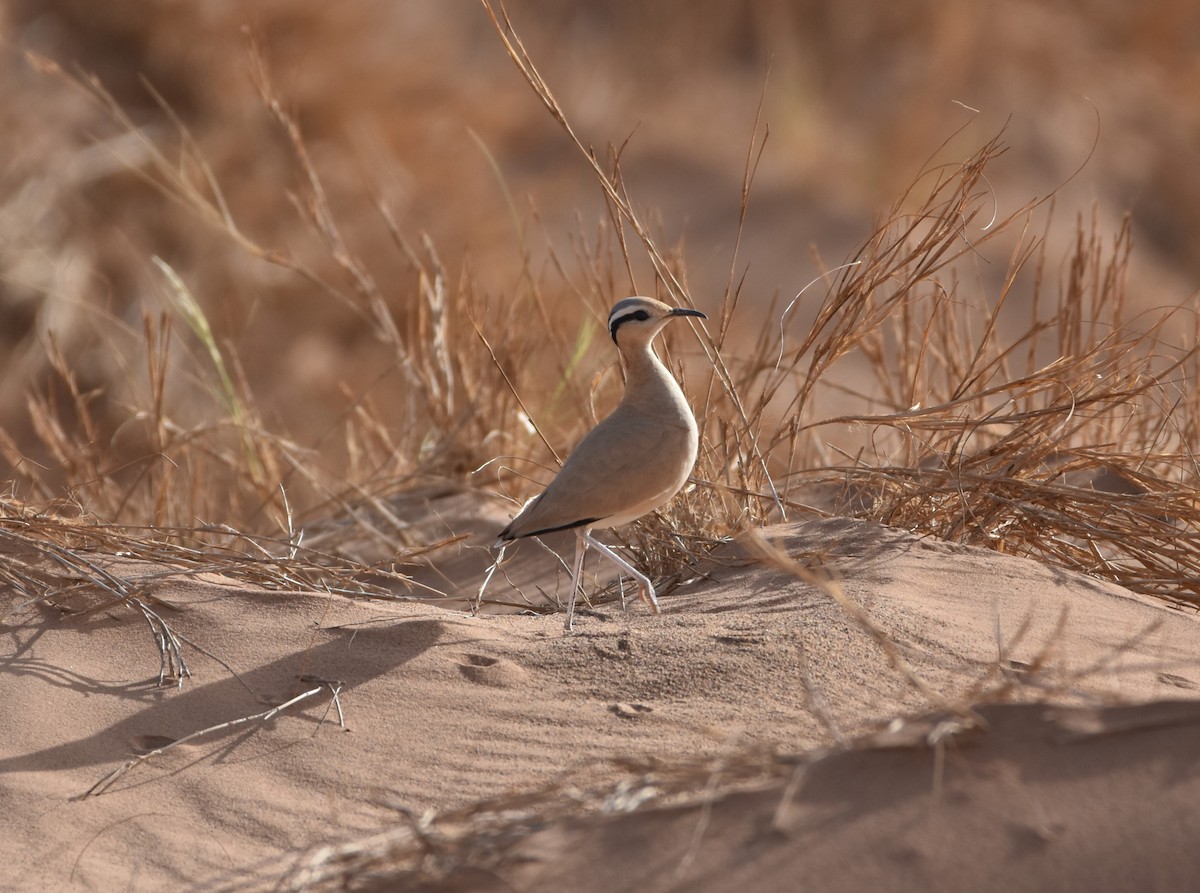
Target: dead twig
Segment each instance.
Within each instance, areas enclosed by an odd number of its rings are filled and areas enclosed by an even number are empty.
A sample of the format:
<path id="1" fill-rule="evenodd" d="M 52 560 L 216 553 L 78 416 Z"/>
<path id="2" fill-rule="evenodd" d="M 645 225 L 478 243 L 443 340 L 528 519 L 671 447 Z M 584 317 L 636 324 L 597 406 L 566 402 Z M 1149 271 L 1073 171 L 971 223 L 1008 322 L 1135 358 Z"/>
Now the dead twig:
<path id="1" fill-rule="evenodd" d="M 282 712 L 326 690 L 331 693 L 332 703 L 336 706 L 340 725 L 345 728 L 344 717 L 338 696 L 344 683 L 317 679 L 313 677 L 301 677 L 301 681 L 318 681 L 320 684 L 269 710 L 205 728 L 189 734 L 168 744 L 128 760 L 89 788 L 79 799 L 102 795 L 118 780 L 134 768 L 174 748 L 209 735 L 254 722 L 264 725 Z"/>

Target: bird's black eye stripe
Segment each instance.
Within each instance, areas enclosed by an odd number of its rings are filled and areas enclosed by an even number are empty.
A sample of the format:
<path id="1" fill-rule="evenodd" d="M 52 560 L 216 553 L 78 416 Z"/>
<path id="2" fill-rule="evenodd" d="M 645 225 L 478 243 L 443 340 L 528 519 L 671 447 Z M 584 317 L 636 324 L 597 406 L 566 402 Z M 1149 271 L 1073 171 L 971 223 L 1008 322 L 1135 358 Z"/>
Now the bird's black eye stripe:
<path id="1" fill-rule="evenodd" d="M 650 317 L 649 313 L 645 309 L 640 309 L 633 312 L 622 315 L 613 320 L 610 324 L 610 334 L 615 343 L 617 329 L 626 322 L 631 320 L 642 321 L 647 321 Z"/>

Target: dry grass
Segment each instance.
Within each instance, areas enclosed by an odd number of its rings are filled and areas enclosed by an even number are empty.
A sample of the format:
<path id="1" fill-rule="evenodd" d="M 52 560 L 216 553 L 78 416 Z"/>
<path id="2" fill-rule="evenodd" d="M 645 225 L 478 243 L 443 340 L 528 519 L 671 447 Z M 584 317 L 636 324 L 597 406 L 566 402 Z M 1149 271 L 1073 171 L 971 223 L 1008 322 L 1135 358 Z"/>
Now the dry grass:
<path id="1" fill-rule="evenodd" d="M 1083 223 L 1057 278 L 1036 225 L 1049 227 L 1050 205 L 1034 201 L 998 220 L 986 172 L 1005 150 L 997 138 L 958 163 L 929 162 L 854 255 L 781 307 L 760 316 L 744 302 L 735 256 L 712 330 L 695 325 L 701 357 L 678 332 L 667 345 L 701 416 L 703 447 L 693 486 L 664 512 L 631 527 L 626 540 L 639 559 L 668 589 L 715 541 L 806 510 L 838 511 L 1043 560 L 1175 600 L 1197 598 L 1196 405 L 1196 321 L 1186 310 L 1130 320 L 1125 293 L 1131 242 L 1128 225 L 1106 242 L 1096 222 Z M 0 450 L 10 467 L 5 526 L 13 535 L 229 574 L 261 585 L 375 595 L 408 594 L 394 563 L 358 562 L 324 537 L 320 551 L 303 547 L 304 530 L 329 519 L 399 557 L 437 544 L 410 540 L 390 501 L 431 477 L 465 480 L 521 498 L 546 479 L 569 446 L 619 395 L 618 375 L 588 373 L 606 360 L 602 319 L 612 300 L 636 290 L 694 306 L 681 255 L 665 249 L 630 194 L 616 148 L 601 157 L 581 140 L 506 17 L 492 17 L 516 66 L 592 172 L 608 203 L 609 216 L 565 258 L 546 245 L 536 268 L 530 253 L 503 298 L 479 291 L 468 268 L 452 276 L 427 237 L 417 249 L 379 198 L 377 222 L 408 274 L 407 283 L 384 287 L 345 237 L 307 144 L 255 45 L 250 47 L 251 70 L 264 110 L 294 166 L 293 214 L 326 258 L 320 263 L 259 243 L 242 228 L 197 142 L 161 98 L 152 94 L 176 127 L 171 139 L 151 138 L 97 80 L 71 78 L 44 59 L 36 64 L 104 110 L 137 149 L 136 176 L 258 263 L 271 265 L 342 306 L 383 350 L 379 376 L 364 392 L 344 391 L 344 412 L 312 442 L 299 445 L 259 406 L 235 344 L 220 340 L 182 274 L 156 258 L 157 289 L 167 311 L 143 311 L 139 329 L 104 320 L 123 379 L 89 387 L 50 332 L 44 343 L 49 381 L 27 397 L 40 462 L 15 435 L 0 432 Z M 756 126 L 746 152 L 741 213 L 744 220 L 766 134 Z M 840 453 L 825 438 L 848 442 L 856 429 L 866 434 L 855 453 Z M 1002 276 L 987 271 L 994 244 L 1009 254 Z M 175 399 L 183 391 L 202 394 L 202 407 Z M 536 218 L 513 222 L 527 240 Z M 389 391 L 390 412 L 377 407 L 379 392 Z M 738 324 L 758 334 L 731 341 Z"/>
<path id="2" fill-rule="evenodd" d="M 635 525 L 629 539 L 645 564 L 670 580 L 710 541 L 804 509 L 832 484 L 842 491 L 831 508 L 919 532 L 1045 560 L 1152 594 L 1186 601 L 1200 596 L 1200 524 L 1195 454 L 1198 318 L 1182 307 L 1151 318 L 1128 319 L 1126 289 L 1131 240 L 1128 221 L 1107 246 L 1096 222 L 1082 222 L 1057 284 L 1046 282 L 1053 261 L 1033 228 L 1040 213 L 1047 222 L 1052 210 L 1043 199 L 996 219 L 986 171 L 1005 150 L 997 138 L 958 164 L 932 164 L 921 172 L 858 252 L 840 267 L 803 336 L 789 336 L 797 296 L 778 317 L 766 317 L 751 348 L 738 357 L 723 338 L 742 297 L 732 282 L 717 313 L 718 333 L 698 332 L 711 372 L 696 386 L 693 365 L 689 392 L 702 395 L 703 448 L 694 487 L 658 518 Z M 659 295 L 693 307 L 696 302 L 635 211 L 614 152 L 609 170 L 579 138 L 507 19 L 492 16 L 510 54 L 542 103 L 578 148 L 609 200 L 616 226 L 632 231 L 621 247 L 639 244 L 655 273 Z M 983 276 L 964 286 L 962 278 L 995 241 L 1007 242 L 1011 254 L 994 298 L 983 293 Z M 862 426 L 870 430 L 870 449 L 831 462 L 818 434 L 834 426 Z M 865 411 L 822 418 L 813 406 L 822 388 Z M 856 385 L 839 375 L 839 360 L 858 354 L 874 381 Z M 750 143 L 743 200 L 749 200 L 757 148 Z M 1030 308 L 1027 323 L 1014 321 L 1010 303 Z"/>
<path id="3" fill-rule="evenodd" d="M 1000 292 L 985 313 L 966 314 L 956 293 L 933 294 L 923 303 L 896 314 L 862 345 L 881 384 L 876 397 L 883 410 L 821 420 L 818 425 L 859 424 L 872 428 L 875 454 L 852 467 L 804 471 L 801 479 L 828 473 L 845 484 L 841 507 L 853 513 L 921 533 L 1032 557 L 1168 599 L 1196 600 L 1200 565 L 1195 438 L 1198 403 L 1192 386 L 1197 374 L 1197 318 L 1183 307 L 1151 318 L 1127 319 L 1124 290 L 1131 242 L 1127 226 L 1106 247 L 1094 224 L 1081 224 L 1073 252 L 1065 259 L 1063 280 L 1050 298 L 1042 294 L 1048 260 L 1036 238 L 1019 242 Z M 1031 316 L 1025 325 L 1006 324 L 1001 311 L 1022 275 L 1032 287 Z"/>
<path id="4" fill-rule="evenodd" d="M 1034 201 L 996 220 L 988 173 L 1005 151 L 999 138 L 948 164 L 941 151 L 918 173 L 856 252 L 790 300 L 764 308 L 744 295 L 735 257 L 719 307 L 690 292 L 683 253 L 669 249 L 629 192 L 618 148 L 598 154 L 580 137 L 508 20 L 497 14 L 495 25 L 514 61 L 606 197 L 608 219 L 580 225 L 567 253 L 539 241 L 539 215 L 511 205 L 520 263 L 503 292 L 481 286 L 468 262 L 454 273 L 442 263 L 434 240 L 408 234 L 387 201 L 368 191 L 359 197 L 390 257 L 365 259 L 347 234 L 301 126 L 257 52 L 250 55 L 262 116 L 295 179 L 274 205 L 304 237 L 302 250 L 279 248 L 244 224 L 198 141 L 166 101 L 153 97 L 175 129 L 166 134 L 141 127 L 99 81 L 68 76 L 43 60 L 38 66 L 107 115 L 123 163 L 144 189 L 184 211 L 198 233 L 234 248 L 253 269 L 246 293 L 269 272 L 333 304 L 355 333 L 342 357 L 368 354 L 370 374 L 340 388 L 341 412 L 318 432 L 298 440 L 296 418 L 259 401 L 253 370 L 263 367 L 207 316 L 216 302 L 175 265 L 142 259 L 158 303 L 131 316 L 74 306 L 115 360 L 101 375 L 49 334 L 18 345 L 45 374 L 27 380 L 23 423 L 0 427 L 0 579 L 16 611 L 37 604 L 85 617 L 121 605 L 146 620 L 159 648 L 162 681 L 183 682 L 187 642 L 166 624 L 152 593 L 162 577 L 213 572 L 265 588 L 384 598 L 455 596 L 411 587 L 402 561 L 443 544 L 412 535 L 397 498 L 433 478 L 526 497 L 621 391 L 602 323 L 611 302 L 634 290 L 707 310 L 712 323 L 668 337 L 669 354 L 699 412 L 703 445 L 691 488 L 623 535 L 637 559 L 667 591 L 718 541 L 807 512 L 842 513 L 1044 561 L 1169 600 L 1200 603 L 1200 509 L 1195 445 L 1200 441 L 1200 323 L 1190 307 L 1134 315 L 1128 304 L 1131 228 L 1105 233 L 1096 219 L 1081 219 L 1069 253 L 1049 254 L 1050 202 Z M 506 841 L 554 815 L 625 810 L 709 786 L 714 766 L 634 766 L 621 788 L 580 792 L 566 786 L 401 825 L 271 866 L 264 884 L 290 890 L 367 881 L 372 874 L 434 876 L 447 865 L 487 863 Z M 793 771 L 797 756 L 756 749 L 719 766 L 723 785 Z M 755 127 L 744 155 L 742 218 L 750 205 L 766 130 Z M 328 315 L 286 330 L 323 344 Z M 365 540 L 394 559 L 370 561 L 352 544 Z M 977 696 L 1008 697 L 1013 678 L 1000 673 L 998 689 Z"/>

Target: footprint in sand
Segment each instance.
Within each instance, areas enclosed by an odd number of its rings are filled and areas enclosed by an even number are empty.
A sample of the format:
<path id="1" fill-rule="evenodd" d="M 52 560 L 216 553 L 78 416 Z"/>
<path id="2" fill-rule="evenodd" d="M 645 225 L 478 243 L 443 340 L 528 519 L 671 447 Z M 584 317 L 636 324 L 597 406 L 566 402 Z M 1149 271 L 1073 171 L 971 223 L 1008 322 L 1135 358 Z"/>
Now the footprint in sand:
<path id="1" fill-rule="evenodd" d="M 135 754 L 142 755 L 168 746 L 174 744 L 177 739 L 165 736 L 148 734 L 146 735 L 137 735 L 132 737 L 129 742 L 132 750 Z"/>
<path id="2" fill-rule="evenodd" d="M 525 684 L 529 676 L 525 669 L 508 660 L 479 654 L 464 654 L 459 665 L 459 670 L 469 681 L 493 687 L 505 688 L 514 687 Z"/>
<path id="3" fill-rule="evenodd" d="M 623 719 L 634 719 L 654 711 L 650 705 L 640 703 L 618 702 L 610 705 L 609 710 L 617 716 Z"/>
<path id="4" fill-rule="evenodd" d="M 1182 689 L 1195 689 L 1197 686 L 1195 682 L 1185 677 L 1174 674 L 1162 672 L 1158 674 L 1158 680 L 1162 683 L 1172 685 Z"/>

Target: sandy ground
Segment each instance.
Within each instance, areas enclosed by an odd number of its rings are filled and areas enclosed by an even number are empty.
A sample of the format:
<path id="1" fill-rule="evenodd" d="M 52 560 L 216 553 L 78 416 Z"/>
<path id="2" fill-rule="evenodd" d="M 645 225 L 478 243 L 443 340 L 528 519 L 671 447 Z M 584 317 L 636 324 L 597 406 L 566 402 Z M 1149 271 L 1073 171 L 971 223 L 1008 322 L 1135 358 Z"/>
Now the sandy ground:
<path id="1" fill-rule="evenodd" d="M 160 602 L 160 613 L 181 636 L 194 675 L 179 688 L 157 686 L 158 654 L 143 618 L 123 609 L 81 619 L 38 605 L 7 614 L 0 668 L 0 809 L 5 817 L 0 854 L 5 891 L 211 889 L 251 872 L 268 888 L 272 869 L 313 845 L 355 838 L 432 810 L 443 812 L 527 791 L 619 785 L 637 761 L 729 763 L 768 746 L 786 768 L 748 784 L 725 784 L 718 772 L 699 777 L 694 790 L 629 811 L 553 816 L 514 835 L 485 871 L 455 866 L 431 886 L 386 884 L 376 889 L 670 890 L 1136 890 L 1186 890 L 1200 868 L 1197 757 L 1200 752 L 1200 626 L 1195 615 L 1099 582 L 1030 562 L 847 520 L 825 519 L 770 529 L 764 533 L 782 551 L 838 581 L 852 608 L 787 572 L 747 560 L 745 548 L 732 544 L 663 601 L 663 616 L 613 605 L 582 613 L 575 634 L 563 635 L 561 615 L 479 616 L 433 606 L 259 590 L 213 575 L 162 575 L 161 569 L 112 558 L 114 570 Z M 134 765 L 97 796 L 82 796 L 130 758 L 203 729 L 260 713 L 314 687 L 322 691 L 269 720 L 229 726 Z M 529 547 L 513 566 L 513 575 L 551 592 L 563 577 L 545 553 Z M 472 592 L 480 569 L 477 553 L 465 552 L 430 570 Z M 345 729 L 318 679 L 339 682 Z M 898 716 L 931 718 L 879 732 Z"/>

